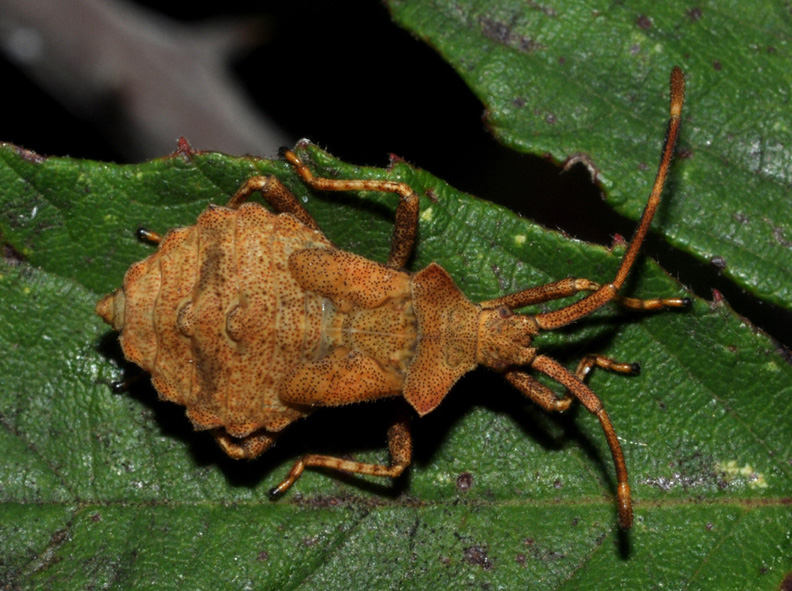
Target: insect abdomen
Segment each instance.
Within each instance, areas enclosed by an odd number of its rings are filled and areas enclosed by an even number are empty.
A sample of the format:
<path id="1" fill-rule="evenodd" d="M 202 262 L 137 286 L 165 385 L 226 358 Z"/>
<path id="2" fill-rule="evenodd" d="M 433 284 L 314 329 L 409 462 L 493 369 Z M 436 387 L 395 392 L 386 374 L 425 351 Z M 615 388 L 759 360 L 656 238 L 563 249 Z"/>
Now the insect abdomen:
<path id="1" fill-rule="evenodd" d="M 156 254 L 132 266 L 125 277 L 123 288 L 98 304 L 99 313 L 121 330 L 120 341 L 126 357 L 152 374 L 152 381 L 163 398 L 185 405 L 196 428 L 224 427 L 231 436 L 242 437 L 260 428 L 276 431 L 307 412 L 303 409 L 284 405 L 277 396 L 278 385 L 302 359 L 313 358 L 321 343 L 322 299 L 301 289 L 289 272 L 288 258 L 297 249 L 331 246 L 321 234 L 309 229 L 288 215 L 273 215 L 257 204 L 247 204 L 236 210 L 211 206 L 198 218 L 197 225 L 168 232 Z"/>

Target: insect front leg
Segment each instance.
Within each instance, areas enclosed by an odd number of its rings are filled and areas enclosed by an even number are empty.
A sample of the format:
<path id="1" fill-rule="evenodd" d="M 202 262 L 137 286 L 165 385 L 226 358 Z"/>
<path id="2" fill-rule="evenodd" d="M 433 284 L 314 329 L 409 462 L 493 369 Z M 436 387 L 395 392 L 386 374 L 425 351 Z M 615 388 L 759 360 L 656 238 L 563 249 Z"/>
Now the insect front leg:
<path id="1" fill-rule="evenodd" d="M 323 455 L 309 454 L 302 457 L 296 461 L 286 478 L 269 492 L 271 498 L 275 499 L 281 495 L 293 485 L 302 474 L 306 467 L 318 467 L 345 472 L 384 477 L 397 478 L 410 465 L 412 456 L 412 442 L 409 415 L 405 412 L 397 417 L 388 429 L 388 445 L 391 458 L 390 466 L 346 460 L 336 457 Z"/>
<path id="2" fill-rule="evenodd" d="M 400 198 L 397 206 L 394 230 L 392 236 L 390 253 L 387 264 L 393 267 L 402 268 L 406 266 L 414 247 L 417 234 L 419 207 L 419 198 L 410 186 L 404 183 L 392 181 L 372 180 L 354 180 L 332 179 L 314 177 L 308 168 L 295 153 L 289 150 L 284 150 L 281 155 L 294 167 L 296 171 L 309 186 L 314 189 L 328 191 L 376 191 L 397 194 Z"/>
<path id="3" fill-rule="evenodd" d="M 594 365 L 617 371 L 628 369 L 632 364 L 619 364 L 600 356 L 590 356 L 581 360 L 575 376 L 557 362 L 543 355 L 538 355 L 532 366 L 567 388 L 564 397 L 558 397 L 554 392 L 527 373 L 516 371 L 507 372 L 505 376 L 508 381 L 530 399 L 547 411 L 564 412 L 569 408 L 573 398 L 580 400 L 589 412 L 597 416 L 605 433 L 613 457 L 617 479 L 617 494 L 619 502 L 619 524 L 624 529 L 631 527 L 633 518 L 631 497 L 627 471 L 621 447 L 612 424 L 599 398 L 582 380 Z"/>
<path id="4" fill-rule="evenodd" d="M 572 296 L 582 291 L 595 292 L 601 288 L 600 284 L 585 278 L 573 278 L 572 277 L 530 288 L 498 298 L 479 303 L 484 309 L 491 309 L 503 305 L 513 310 L 532 305 Z M 686 307 L 690 305 L 690 298 L 662 298 L 640 299 L 627 297 L 616 294 L 613 298 L 616 303 L 626 308 L 636 310 L 656 310 L 669 307 Z"/>
<path id="5" fill-rule="evenodd" d="M 510 371 L 505 374 L 505 378 L 511 384 L 531 400 L 547 411 L 554 412 L 565 412 L 570 406 L 573 398 L 568 392 L 562 397 L 558 397 L 554 392 L 527 373 L 518 371 Z"/>
<path id="6" fill-rule="evenodd" d="M 547 411 L 558 412 L 566 411 L 575 397 L 568 388 L 562 397 L 557 396 L 554 392 L 539 382 L 529 374 L 521 371 L 510 371 L 505 374 L 505 379 L 530 399 Z M 574 375 L 579 381 L 583 382 L 594 367 L 599 367 L 610 371 L 632 375 L 637 375 L 640 371 L 640 365 L 636 363 L 621 363 L 609 358 L 596 354 L 587 354 L 579 362 Z"/>
<path id="7" fill-rule="evenodd" d="M 613 425 L 599 397 L 577 377 L 556 361 L 544 355 L 538 355 L 531 364 L 533 368 L 567 388 L 567 394 L 556 402 L 551 400 L 550 396 L 554 396 L 550 390 L 526 374 L 511 372 L 507 375 L 507 379 L 530 398 L 548 410 L 562 411 L 569 407 L 571 397 L 577 398 L 589 412 L 597 417 L 602 427 L 612 454 L 617 478 L 617 495 L 619 503 L 619 524 L 624 530 L 631 527 L 633 518 L 632 505 L 628 475 L 623 453 Z"/>
<path id="8" fill-rule="evenodd" d="M 595 354 L 586 354 L 579 362 L 574 375 L 581 381 L 585 381 L 586 377 L 594 367 L 599 367 L 613 372 L 631 375 L 639 375 L 641 367 L 639 363 L 626 363 L 618 362 L 610 358 Z"/>

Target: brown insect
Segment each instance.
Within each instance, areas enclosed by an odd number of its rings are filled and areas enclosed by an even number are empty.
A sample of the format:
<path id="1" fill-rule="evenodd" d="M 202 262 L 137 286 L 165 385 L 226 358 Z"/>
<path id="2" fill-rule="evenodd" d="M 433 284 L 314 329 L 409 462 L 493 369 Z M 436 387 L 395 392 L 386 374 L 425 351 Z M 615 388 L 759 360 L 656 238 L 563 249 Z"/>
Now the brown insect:
<path id="1" fill-rule="evenodd" d="M 585 278 L 568 278 L 476 304 L 469 301 L 440 266 L 434 263 L 414 274 L 403 270 L 415 245 L 420 199 L 407 184 L 389 181 L 317 179 L 291 150 L 282 154 L 311 189 L 329 191 L 382 191 L 399 196 L 389 258 L 385 266 L 334 247 L 292 193 L 274 176 L 250 178 L 224 207 L 210 205 L 193 226 L 171 230 L 164 238 L 147 231 L 146 238 L 159 244 L 158 252 L 129 268 L 121 288 L 99 301 L 96 312 L 118 331 L 125 356 L 149 372 L 161 398 L 183 405 L 196 430 L 210 430 L 223 450 L 233 458 L 254 458 L 269 448 L 287 425 L 323 406 L 334 406 L 402 395 L 421 417 L 436 408 L 459 377 L 481 364 L 497 370 L 522 393 L 548 411 L 564 412 L 575 398 L 599 419 L 613 456 L 618 483 L 619 523 L 625 529 L 632 524 L 632 506 L 626 466 L 616 432 L 599 398 L 583 381 L 594 366 L 626 374 L 638 372 L 637 364 L 619 363 L 596 354 L 584 356 L 573 373 L 530 345 L 535 334 L 571 324 L 612 301 L 630 309 L 647 310 L 688 305 L 686 298 L 637 300 L 619 295 L 657 209 L 678 134 L 685 80 L 677 67 L 671 74 L 671 102 L 669 126 L 655 183 L 639 224 L 613 281 L 602 285 Z M 387 432 L 392 464 L 385 466 L 314 454 L 302 456 L 271 494 L 275 498 L 291 487 L 308 465 L 369 475 L 398 477 L 411 462 L 412 448 L 408 417 L 398 416 Z M 574 295 L 579 292 L 591 292 L 587 297 L 554 311 L 532 315 L 515 314 L 513 310 Z M 561 398 L 522 369 L 528 367 L 551 378 L 567 390 Z M 259 191 L 276 214 L 246 199 Z"/>

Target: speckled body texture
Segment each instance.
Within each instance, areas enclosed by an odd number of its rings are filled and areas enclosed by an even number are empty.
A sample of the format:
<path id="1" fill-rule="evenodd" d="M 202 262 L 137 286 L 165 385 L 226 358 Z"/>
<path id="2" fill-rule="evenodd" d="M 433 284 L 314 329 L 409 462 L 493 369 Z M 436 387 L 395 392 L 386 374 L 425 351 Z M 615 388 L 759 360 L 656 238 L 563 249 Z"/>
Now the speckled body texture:
<path id="1" fill-rule="evenodd" d="M 124 356 L 149 372 L 161 398 L 186 406 L 188 416 L 197 429 L 221 429 L 232 438 L 242 439 L 263 432 L 273 435 L 318 406 L 334 406 L 401 394 L 423 415 L 437 405 L 456 380 L 475 365 L 476 306 L 467 301 L 444 270 L 434 264 L 415 276 L 335 248 L 320 232 L 307 227 L 289 214 L 274 214 L 252 202 L 235 209 L 210 205 L 193 226 L 170 230 L 156 253 L 130 267 L 121 288 L 101 301 L 96 310 L 119 331 Z M 469 324 L 468 331 L 460 331 L 460 322 Z"/>
<path id="2" fill-rule="evenodd" d="M 616 431 L 599 397 L 583 382 L 594 367 L 627 374 L 638 372 L 638 364 L 622 363 L 597 354 L 586 354 L 573 372 L 531 345 L 537 333 L 567 326 L 611 302 L 637 311 L 689 306 L 687 298 L 634 299 L 619 293 L 634 263 L 660 201 L 680 127 L 685 78 L 676 67 L 672 72 L 670 119 L 657 176 L 640 221 L 613 280 L 606 284 L 570 277 L 475 304 L 466 299 L 443 268 L 434 263 L 414 274 L 403 271 L 416 244 L 420 199 L 408 184 L 394 181 L 316 177 L 296 153 L 286 149 L 282 155 L 307 186 L 320 191 L 379 191 L 399 197 L 387 266 L 335 248 L 318 229 L 318 225 L 290 190 L 276 176 L 251 176 L 224 207 L 210 206 L 192 227 L 173 230 L 164 238 L 144 233 L 161 246 L 157 253 L 129 268 L 122 288 L 98 302 L 97 313 L 118 331 L 126 357 L 150 372 L 161 397 L 184 405 L 196 429 L 210 429 L 223 450 L 234 458 L 254 458 L 270 447 L 284 427 L 319 406 L 335 406 L 401 395 L 421 417 L 436 408 L 459 378 L 480 363 L 502 373 L 508 382 L 548 412 L 565 412 L 575 398 L 599 420 L 612 454 L 616 473 L 620 527 L 629 529 L 634 517 L 625 459 Z M 358 462 L 337 457 L 307 454 L 297 460 L 285 479 L 270 491 L 274 498 L 284 493 L 309 466 L 377 476 L 396 478 L 410 465 L 413 450 L 408 417 L 398 412 L 387 431 L 391 465 Z M 590 294 L 563 307 L 533 315 L 514 313 L 524 307 L 574 296 L 584 291 Z M 561 397 L 525 370 L 542 373 L 565 389 Z M 278 213 L 244 202 L 256 191 Z"/>

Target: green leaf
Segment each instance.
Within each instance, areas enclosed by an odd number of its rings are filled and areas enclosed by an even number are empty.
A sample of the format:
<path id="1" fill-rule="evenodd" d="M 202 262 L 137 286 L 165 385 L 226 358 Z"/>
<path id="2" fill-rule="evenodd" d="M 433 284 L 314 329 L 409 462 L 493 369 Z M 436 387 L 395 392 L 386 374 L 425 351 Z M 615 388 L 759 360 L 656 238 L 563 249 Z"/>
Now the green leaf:
<path id="1" fill-rule="evenodd" d="M 393 493 L 389 486 L 309 471 L 285 500 L 271 504 L 265 495 L 304 449 L 382 460 L 389 405 L 374 404 L 321 412 L 291 429 L 276 449 L 255 463 L 237 463 L 222 456 L 206 434 L 193 433 L 178 407 L 160 402 L 145 380 L 126 395 L 113 394 L 108 384 L 119 376 L 120 352 L 92 309 L 97 297 L 119 283 L 127 265 L 153 251 L 135 239 L 132 230 L 142 223 L 155 230 L 193 221 L 207 202 L 223 202 L 250 174 L 276 173 L 288 182 L 338 245 L 380 259 L 386 258 L 393 204 L 389 196 L 366 194 L 361 196 L 311 195 L 282 163 L 205 154 L 181 154 L 133 167 L 63 159 L 37 159 L 8 145 L 1 151 L 3 235 L 30 263 L 3 264 L 0 288 L 3 305 L 0 412 L 5 459 L 0 471 L 5 579 L 29 588 L 115 585 L 121 588 L 222 588 L 229 584 L 263 588 L 336 588 L 351 578 L 354 588 L 425 587 L 433 581 L 453 589 L 467 580 L 506 586 L 531 579 L 554 589 L 566 581 L 629 580 L 637 587 L 670 577 L 658 556 L 686 556 L 692 543 L 698 552 L 675 577 L 728 589 L 745 586 L 764 567 L 764 581 L 777 581 L 788 559 L 776 549 L 786 533 L 791 474 L 788 423 L 791 368 L 767 338 L 751 330 L 723 306 L 697 302 L 691 311 L 632 316 L 611 309 L 541 342 L 566 364 L 588 350 L 644 363 L 645 375 L 631 379 L 595 371 L 591 383 L 605 400 L 625 447 L 636 500 L 637 524 L 627 537 L 616 532 L 610 457 L 596 420 L 579 410 L 559 419 L 537 410 L 493 375 L 480 371 L 467 378 L 438 410 L 416 424 L 417 459 L 408 479 Z M 391 178 L 408 182 L 422 195 L 421 238 L 414 267 L 439 260 L 472 298 L 480 299 L 568 274 L 607 279 L 615 270 L 620 255 L 547 232 L 501 208 L 457 192 L 425 172 L 396 162 L 390 171 L 353 168 L 312 147 L 304 155 L 316 173 L 334 177 Z M 639 295 L 679 295 L 681 289 L 652 263 L 643 262 L 632 292 Z M 728 549 L 745 537 L 740 569 L 719 585 L 720 570 L 711 566 L 738 555 Z M 457 482 L 472 477 L 469 491 Z"/>
<path id="2" fill-rule="evenodd" d="M 193 432 L 180 407 L 159 402 L 146 378 L 117 395 L 109 387 L 125 366 L 114 335 L 92 312 L 97 298 L 119 285 L 127 266 L 154 251 L 133 236 L 138 225 L 158 232 L 192 223 L 209 202 L 222 203 L 252 174 L 276 174 L 298 194 L 330 238 L 340 246 L 381 261 L 387 257 L 394 198 L 376 194 L 314 194 L 281 162 L 184 152 L 134 167 L 38 156 L 6 145 L 0 149 L 0 233 L 7 248 L 0 270 L 0 376 L 0 586 L 13 588 L 232 589 L 620 588 L 776 589 L 792 567 L 790 500 L 792 496 L 792 366 L 777 345 L 734 314 L 726 303 L 696 300 L 690 311 L 632 315 L 610 307 L 566 330 L 541 336 L 536 344 L 571 368 L 584 352 L 643 363 L 643 375 L 629 378 L 595 370 L 589 380 L 611 415 L 625 450 L 636 507 L 636 526 L 626 535 L 616 529 L 613 468 L 598 422 L 578 406 L 563 417 L 541 412 L 493 373 L 479 370 L 464 378 L 437 410 L 414 424 L 416 457 L 408 475 L 396 484 L 308 471 L 282 501 L 270 502 L 266 495 L 303 451 L 315 451 L 384 462 L 389 402 L 323 410 L 290 427 L 274 449 L 255 462 L 234 462 L 223 455 L 206 434 Z M 677 161 L 655 230 L 704 260 L 716 252 L 728 258 L 728 269 L 750 268 L 745 288 L 788 309 L 788 266 L 760 231 L 765 217 L 787 232 L 786 209 L 777 213 L 782 176 L 751 172 L 743 137 L 727 133 L 749 122 L 705 105 L 726 106 L 739 85 L 719 84 L 711 62 L 716 52 L 731 80 L 742 75 L 734 64 L 775 59 L 789 50 L 786 41 L 764 56 L 772 31 L 763 31 L 758 52 L 747 43 L 761 17 L 788 37 L 787 16 L 767 10 L 721 12 L 704 5 L 697 21 L 684 10 L 669 22 L 667 3 L 627 7 L 589 4 L 553 17 L 531 4 L 488 3 L 487 21 L 463 2 L 453 12 L 440 2 L 393 3 L 395 17 L 428 39 L 462 70 L 489 74 L 487 87 L 503 96 L 525 96 L 512 121 L 479 86 L 480 75 L 468 79 L 490 109 L 490 121 L 509 143 L 551 153 L 560 160 L 582 150 L 594 159 L 609 195 L 625 213 L 637 217 L 648 192 L 667 108 L 667 75 L 673 62 L 686 68 L 689 85 L 682 145 L 694 155 Z M 302 153 L 315 174 L 344 178 L 389 178 L 410 183 L 422 197 L 419 242 L 412 269 L 439 261 L 472 299 L 479 300 L 573 274 L 605 282 L 613 276 L 623 249 L 612 252 L 546 231 L 502 208 L 460 193 L 428 173 L 396 161 L 389 170 L 358 168 L 309 146 Z M 775 104 L 773 113 L 753 123 L 761 147 L 772 129 L 785 133 L 782 103 L 768 100 L 787 71 L 760 64 L 769 79 L 751 83 L 752 107 Z M 642 259 L 627 288 L 637 297 L 684 295 L 682 288 L 655 264 Z M 702 237 L 743 245 L 735 260 L 701 243 Z M 511 32 L 520 30 L 547 48 L 576 45 L 561 52 L 526 44 Z M 548 125 L 539 105 L 552 106 L 557 123 Z M 640 13 L 651 19 L 650 29 L 636 25 Z M 722 143 L 705 143 L 707 133 L 723 135 Z M 734 224 L 735 211 L 745 212 L 747 221 Z M 767 274 L 768 259 L 781 269 Z M 712 216 L 704 233 L 701 216 Z"/>
<path id="3" fill-rule="evenodd" d="M 576 2 L 528 4 L 513 0 L 495 2 L 459 1 L 388 0 L 394 18 L 437 49 L 466 81 L 487 108 L 487 123 L 500 140 L 518 150 L 551 155 L 560 162 L 580 152 L 587 156 L 616 211 L 636 220 L 640 215 L 657 160 L 666 114 L 667 81 L 672 67 L 678 64 L 686 74 L 688 90 L 680 148 L 684 156 L 676 166 L 670 184 L 674 194 L 662 213 L 663 234 L 672 244 L 706 262 L 717 261 L 725 276 L 764 299 L 789 310 L 792 299 L 792 210 L 790 206 L 792 125 L 792 68 L 792 16 L 785 4 L 769 0 L 754 2 Z"/>

